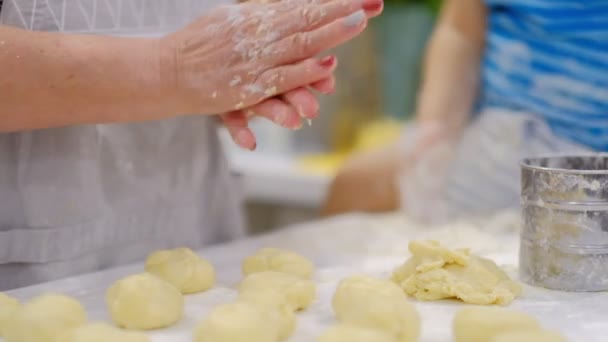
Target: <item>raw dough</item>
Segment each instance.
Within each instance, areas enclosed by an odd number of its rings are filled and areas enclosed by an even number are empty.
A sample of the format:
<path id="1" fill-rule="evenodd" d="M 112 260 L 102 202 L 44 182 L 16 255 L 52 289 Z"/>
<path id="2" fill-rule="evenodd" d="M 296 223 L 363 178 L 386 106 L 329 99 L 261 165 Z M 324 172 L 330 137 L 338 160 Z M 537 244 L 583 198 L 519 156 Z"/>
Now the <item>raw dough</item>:
<path id="1" fill-rule="evenodd" d="M 290 251 L 282 250 L 274 248 L 265 248 L 258 251 L 244 260 L 242 267 L 243 274 L 248 275 L 254 273 L 266 271 L 276 271 L 291 274 L 305 278 L 310 278 L 314 271 L 314 265 L 305 257 Z"/>
<path id="2" fill-rule="evenodd" d="M 129 276 L 114 283 L 108 290 L 106 294 L 106 302 L 112 320 L 121 327 L 129 329 L 140 329 L 147 330 L 167 327 L 177 322 L 183 315 L 184 300 L 182 294 L 171 284 L 149 273 L 142 273 Z"/>
<path id="3" fill-rule="evenodd" d="M 352 276 L 341 281 L 332 300 L 332 304 L 336 317 L 340 322 L 367 328 L 385 331 L 397 337 L 402 342 L 416 341 L 420 331 L 420 318 L 415 308 L 409 301 L 401 289 L 395 284 L 387 280 L 380 280 L 365 276 Z"/>
<path id="4" fill-rule="evenodd" d="M 279 332 L 273 315 L 265 308 L 243 301 L 239 301 L 218 306 L 201 322 L 196 326 L 194 334 L 194 342 L 273 342 L 278 341 Z"/>
<path id="5" fill-rule="evenodd" d="M 279 339 L 282 340 L 286 339 L 292 335 L 296 326 L 296 317 L 293 307 L 287 303 L 283 294 L 264 290 L 260 292 L 251 291 L 247 291 L 239 295 L 239 299 L 264 308 L 270 311 L 272 314 L 277 316 L 279 332 Z"/>
<path id="6" fill-rule="evenodd" d="M 25 304 L 9 320 L 5 332 L 5 336 L 6 342 L 46 342 L 53 341 L 67 331 L 78 327 L 85 324 L 87 319 L 86 312 L 78 301 L 72 298 L 58 294 L 47 294 L 34 298 Z"/>
<path id="7" fill-rule="evenodd" d="M 537 331 L 541 329 L 539 322 L 533 317 L 525 313 L 494 307 L 467 307 L 457 312 L 454 318 L 453 326 L 455 342 L 491 342 L 494 338 L 502 333 L 517 331 Z"/>
<path id="8" fill-rule="evenodd" d="M 387 332 L 349 325 L 344 324 L 340 324 L 331 327 L 327 330 L 319 337 L 318 342 L 398 342 L 397 338 Z"/>
<path id="9" fill-rule="evenodd" d="M 177 248 L 177 249 L 157 251 L 148 256 L 145 266 L 145 270 L 165 280 L 173 285 L 183 294 L 188 294 L 201 292 L 210 289 L 215 283 L 215 271 L 212 265 L 188 248 Z"/>
<path id="10" fill-rule="evenodd" d="M 490 341 L 494 342 L 567 342 L 567 339 L 558 333 L 556 332 L 544 330 L 538 331 L 519 331 L 513 332 L 503 333 L 497 336 Z"/>
<path id="11" fill-rule="evenodd" d="M 316 294 L 316 289 L 314 283 L 310 280 L 306 279 L 290 274 L 271 271 L 264 271 L 266 272 L 254 273 L 249 275 L 242 281 L 239 287 L 240 298 L 249 299 L 256 296 L 272 297 L 267 293 L 272 293 L 277 296 L 281 296 L 284 305 L 295 311 L 306 309 L 314 301 Z"/>
<path id="12" fill-rule="evenodd" d="M 151 340 L 145 335 L 140 333 L 121 330 L 107 324 L 98 322 L 90 323 L 69 331 L 63 335 L 56 342 L 148 342 Z"/>
<path id="13" fill-rule="evenodd" d="M 408 247 L 413 256 L 404 264 L 396 269 L 392 278 L 406 293 L 420 300 L 437 300 L 449 298 L 457 298 L 467 303 L 476 304 L 494 304 L 505 305 L 510 303 L 515 297 L 521 293 L 521 286 L 509 278 L 493 261 L 479 257 L 470 255 L 467 249 L 448 250 L 435 241 L 411 241 Z"/>
<path id="14" fill-rule="evenodd" d="M 9 319 L 13 316 L 20 307 L 20 303 L 16 299 L 9 296 L 3 293 L 0 293 L 0 337 L 4 336 L 4 332 Z"/>

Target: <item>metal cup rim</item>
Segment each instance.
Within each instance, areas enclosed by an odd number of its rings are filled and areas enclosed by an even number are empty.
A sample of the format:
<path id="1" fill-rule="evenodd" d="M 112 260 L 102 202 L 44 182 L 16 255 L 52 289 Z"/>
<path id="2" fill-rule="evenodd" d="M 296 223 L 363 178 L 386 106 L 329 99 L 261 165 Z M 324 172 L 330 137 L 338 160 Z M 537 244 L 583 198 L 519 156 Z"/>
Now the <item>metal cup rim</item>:
<path id="1" fill-rule="evenodd" d="M 557 154 L 550 154 L 540 155 L 532 157 L 527 157 L 520 161 L 520 166 L 522 170 L 534 170 L 548 172 L 555 172 L 568 174 L 587 175 L 597 175 L 608 174 L 608 170 L 579 170 L 560 168 L 550 167 L 546 167 L 528 164 L 533 160 L 545 159 L 554 158 L 565 158 L 572 157 L 570 158 L 585 157 L 599 157 L 608 158 L 608 153 L 604 152 L 600 152 L 596 153 L 591 152 L 589 153 L 573 154 L 569 153 Z"/>

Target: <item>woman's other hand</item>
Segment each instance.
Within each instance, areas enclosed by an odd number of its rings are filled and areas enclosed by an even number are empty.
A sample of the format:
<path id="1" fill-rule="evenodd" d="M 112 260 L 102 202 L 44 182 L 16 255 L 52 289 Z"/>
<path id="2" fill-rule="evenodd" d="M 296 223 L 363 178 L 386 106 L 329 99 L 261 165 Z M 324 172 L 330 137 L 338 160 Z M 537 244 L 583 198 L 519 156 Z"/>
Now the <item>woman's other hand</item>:
<path id="1" fill-rule="evenodd" d="M 309 88 L 305 87 L 297 88 L 279 96 L 266 100 L 247 109 L 234 111 L 221 115 L 221 117 L 233 140 L 236 144 L 243 148 L 251 150 L 255 149 L 257 145 L 256 137 L 252 131 L 248 126 L 248 120 L 252 117 L 262 117 L 282 127 L 289 129 L 299 129 L 303 124 L 303 120 L 312 120 L 318 116 L 319 108 L 319 103 L 312 91 L 313 89 L 323 94 L 329 94 L 334 92 L 335 88 L 335 80 L 332 75 L 330 78 L 314 83 Z"/>

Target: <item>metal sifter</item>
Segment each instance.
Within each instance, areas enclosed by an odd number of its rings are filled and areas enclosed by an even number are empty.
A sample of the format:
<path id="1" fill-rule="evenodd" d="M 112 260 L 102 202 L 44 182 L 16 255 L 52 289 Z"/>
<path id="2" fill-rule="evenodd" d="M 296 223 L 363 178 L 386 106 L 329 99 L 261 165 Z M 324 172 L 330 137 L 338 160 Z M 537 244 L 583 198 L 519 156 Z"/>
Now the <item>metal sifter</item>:
<path id="1" fill-rule="evenodd" d="M 571 291 L 595 291 L 608 290 L 608 153 L 584 156 L 556 156 L 524 159 L 521 166 L 521 182 L 522 226 L 520 249 L 520 276 L 523 281 L 532 285 L 553 289 Z"/>

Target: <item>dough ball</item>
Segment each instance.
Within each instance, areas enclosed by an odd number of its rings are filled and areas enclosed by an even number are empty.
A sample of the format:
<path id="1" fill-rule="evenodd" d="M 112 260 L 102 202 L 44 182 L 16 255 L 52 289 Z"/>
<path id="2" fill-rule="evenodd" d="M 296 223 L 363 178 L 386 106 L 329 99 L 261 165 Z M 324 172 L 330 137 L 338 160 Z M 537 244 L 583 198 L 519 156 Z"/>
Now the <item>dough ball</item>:
<path id="1" fill-rule="evenodd" d="M 455 342 L 468 342 L 472 341 L 479 342 L 490 342 L 497 336 L 503 333 L 518 331 L 533 331 L 541 329 L 539 322 L 533 317 L 525 313 L 494 307 L 468 307 L 457 312 L 454 318 L 453 325 Z"/>
<path id="2" fill-rule="evenodd" d="M 416 310 L 399 287 L 391 281 L 376 279 L 364 276 L 354 276 L 345 279 L 340 282 L 332 300 L 332 304 L 336 317 L 340 322 L 367 328 L 384 331 L 398 337 L 400 341 L 405 342 L 416 341 L 420 331 L 420 319 Z"/>
<path id="3" fill-rule="evenodd" d="M 538 331 L 517 331 L 513 332 L 501 333 L 491 340 L 493 342 L 567 342 L 567 339 L 558 333 L 556 332 L 544 330 Z"/>
<path id="4" fill-rule="evenodd" d="M 104 323 L 94 322 L 96 323 L 90 323 L 69 331 L 61 336 L 56 342 L 148 342 L 151 340 L 146 336 L 137 332 L 124 331 Z"/>
<path id="5" fill-rule="evenodd" d="M 470 255 L 468 250 L 460 249 L 452 251 L 443 247 L 437 241 L 411 241 L 409 247 L 412 257 L 406 263 L 395 270 L 392 279 L 408 294 L 420 300 L 437 300 L 451 298 L 457 298 L 467 303 L 484 305 L 495 304 L 504 305 L 508 304 L 521 293 L 521 286 L 509 278 L 506 273 L 490 260 Z"/>
<path id="6" fill-rule="evenodd" d="M 310 280 L 306 279 L 290 274 L 271 271 L 249 274 L 240 284 L 239 291 L 241 298 L 249 300 L 258 296 L 263 296 L 265 299 L 273 297 L 267 293 L 271 293 L 280 298 L 282 304 L 294 311 L 301 310 L 308 308 L 314 300 L 316 295 L 316 289 L 314 283 Z"/>
<path id="7" fill-rule="evenodd" d="M 121 327 L 129 329 L 140 329 L 145 330 L 162 328 L 170 326 L 177 322 L 183 316 L 184 302 L 182 294 L 171 284 L 149 273 L 142 273 L 129 276 L 118 281 L 109 288 L 106 294 L 106 301 L 112 320 Z"/>
<path id="8" fill-rule="evenodd" d="M 245 301 L 268 310 L 275 316 L 278 323 L 279 335 L 279 340 L 284 340 L 292 335 L 296 327 L 296 316 L 292 307 L 285 299 L 285 296 L 279 293 L 275 293 L 270 291 L 262 291 L 258 292 L 252 291 L 242 293 L 239 297 L 240 300 Z"/>
<path id="9" fill-rule="evenodd" d="M 212 265 L 188 248 L 177 248 L 177 249 L 157 251 L 148 256 L 145 266 L 146 271 L 159 277 L 170 283 L 174 286 L 183 294 L 188 294 L 201 292 L 210 289 L 215 283 L 215 271 Z"/>
<path id="10" fill-rule="evenodd" d="M 318 340 L 318 342 L 398 342 L 397 338 L 387 332 L 350 325 L 340 324 L 331 327 L 322 334 Z"/>
<path id="11" fill-rule="evenodd" d="M 201 322 L 195 327 L 194 338 L 195 342 L 263 342 L 274 342 L 278 340 L 279 333 L 275 315 L 274 317 L 268 309 L 243 301 L 239 301 L 218 306 Z"/>
<path id="12" fill-rule="evenodd" d="M 305 278 L 310 278 L 314 271 L 314 267 L 311 261 L 304 257 L 296 253 L 288 251 L 272 248 L 265 248 L 258 251 L 245 259 L 242 266 L 243 274 L 248 275 L 254 273 L 268 271 L 273 271 L 291 274 Z"/>
<path id="13" fill-rule="evenodd" d="M 78 301 L 72 298 L 58 294 L 47 294 L 34 298 L 25 304 L 9 320 L 5 332 L 5 338 L 7 342 L 46 342 L 53 341 L 67 331 L 78 327 L 85 324 L 87 319 L 86 312 Z"/>
<path id="14" fill-rule="evenodd" d="M 20 307 L 20 303 L 16 299 L 9 296 L 3 293 L 0 293 L 0 337 L 4 336 L 4 332 L 8 323 L 9 319 L 12 318 Z"/>

